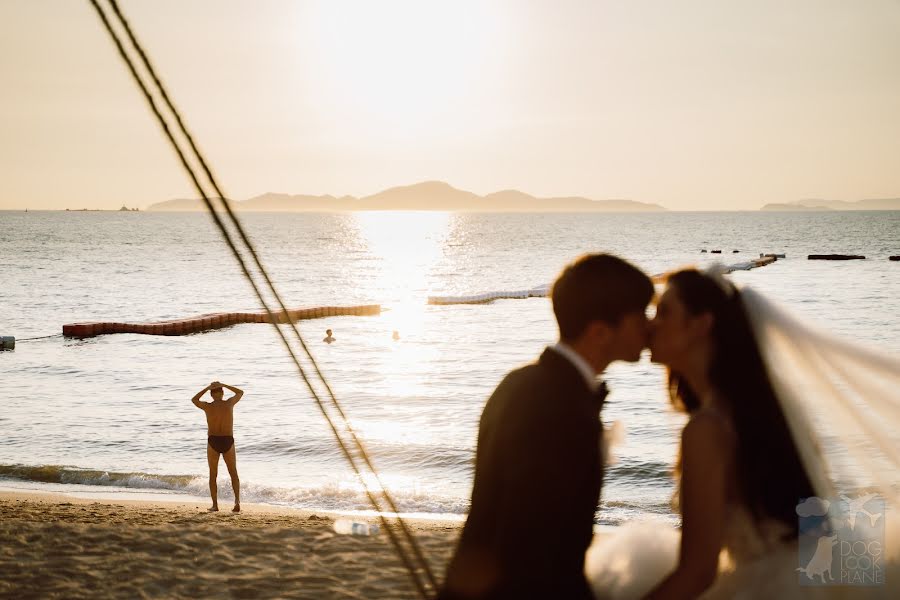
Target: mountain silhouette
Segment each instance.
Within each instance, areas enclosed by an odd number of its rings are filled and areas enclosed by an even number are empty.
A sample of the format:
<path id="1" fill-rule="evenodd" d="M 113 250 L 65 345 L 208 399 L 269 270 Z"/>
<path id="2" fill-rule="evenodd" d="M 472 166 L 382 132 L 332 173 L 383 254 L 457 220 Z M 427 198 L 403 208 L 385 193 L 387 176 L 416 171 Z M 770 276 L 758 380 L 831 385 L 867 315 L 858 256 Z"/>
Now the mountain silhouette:
<path id="1" fill-rule="evenodd" d="M 413 210 L 497 212 L 638 212 L 661 211 L 667 210 L 659 205 L 620 199 L 604 200 L 594 200 L 582 197 L 564 197 L 540 198 L 515 190 L 504 190 L 483 196 L 467 191 L 458 189 L 445 182 L 437 181 L 427 181 L 411 185 L 393 187 L 365 197 L 321 195 L 293 195 L 281 193 L 267 193 L 241 201 L 231 201 L 232 210 L 270 212 L 313 212 L 382 210 Z M 148 211 L 195 211 L 206 210 L 202 201 L 196 199 L 176 199 L 149 205 Z"/>

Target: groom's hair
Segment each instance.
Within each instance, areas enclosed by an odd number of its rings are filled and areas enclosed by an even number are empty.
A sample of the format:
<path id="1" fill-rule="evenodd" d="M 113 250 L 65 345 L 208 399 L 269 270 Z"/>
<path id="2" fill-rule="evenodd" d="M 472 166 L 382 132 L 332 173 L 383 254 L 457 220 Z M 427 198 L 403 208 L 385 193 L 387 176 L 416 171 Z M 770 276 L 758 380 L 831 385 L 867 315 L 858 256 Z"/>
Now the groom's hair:
<path id="1" fill-rule="evenodd" d="M 645 311 L 654 295 L 654 288 L 651 279 L 639 269 L 627 261 L 609 254 L 588 254 L 582 256 L 566 267 L 553 284 L 551 295 L 553 308 L 559 327 L 561 340 L 576 340 L 591 322 L 599 320 L 616 326 L 626 314 Z"/>

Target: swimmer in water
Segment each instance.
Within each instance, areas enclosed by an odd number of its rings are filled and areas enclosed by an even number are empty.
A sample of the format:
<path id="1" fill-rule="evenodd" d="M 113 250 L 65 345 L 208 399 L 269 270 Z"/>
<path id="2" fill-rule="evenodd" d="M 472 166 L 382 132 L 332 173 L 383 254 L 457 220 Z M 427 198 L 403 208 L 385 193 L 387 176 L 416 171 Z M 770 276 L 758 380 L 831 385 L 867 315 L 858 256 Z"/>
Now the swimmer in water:
<path id="1" fill-rule="evenodd" d="M 330 344 L 337 340 L 333 337 L 331 329 L 327 329 L 326 332 L 326 336 L 323 340 L 323 342 Z"/>
<path id="2" fill-rule="evenodd" d="M 399 341 L 400 337 L 399 332 L 396 330 L 394 330 L 392 334 L 392 339 L 395 341 Z"/>

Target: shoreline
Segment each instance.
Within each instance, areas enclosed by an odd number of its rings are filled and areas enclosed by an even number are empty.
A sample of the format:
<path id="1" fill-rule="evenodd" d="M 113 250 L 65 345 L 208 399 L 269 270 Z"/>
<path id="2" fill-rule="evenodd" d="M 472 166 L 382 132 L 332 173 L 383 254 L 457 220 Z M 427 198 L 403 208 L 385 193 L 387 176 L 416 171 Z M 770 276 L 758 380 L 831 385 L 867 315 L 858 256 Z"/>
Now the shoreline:
<path id="1" fill-rule="evenodd" d="M 174 491 L 162 490 L 154 492 L 133 490 L 119 491 L 106 491 L 103 487 L 78 484 L 54 484 L 62 486 L 77 486 L 86 488 L 58 490 L 11 486 L 9 481 L 0 481 L 0 502 L 21 500 L 60 504 L 65 503 L 79 506 L 97 504 L 122 506 L 126 508 L 174 510 L 206 513 L 211 504 L 211 498 Z M 241 502 L 241 514 L 278 516 L 299 519 L 307 519 L 312 516 L 333 521 L 342 518 L 373 522 L 379 519 L 374 510 L 344 510 L 304 508 L 257 502 Z M 434 515 L 426 513 L 400 513 L 403 520 L 415 529 L 426 530 L 452 528 L 461 528 L 467 515 Z M 231 514 L 232 500 L 227 497 L 219 497 L 219 514 Z M 26 485 L 55 485 L 29 482 Z M 393 515 L 386 514 L 387 519 L 391 519 Z"/>

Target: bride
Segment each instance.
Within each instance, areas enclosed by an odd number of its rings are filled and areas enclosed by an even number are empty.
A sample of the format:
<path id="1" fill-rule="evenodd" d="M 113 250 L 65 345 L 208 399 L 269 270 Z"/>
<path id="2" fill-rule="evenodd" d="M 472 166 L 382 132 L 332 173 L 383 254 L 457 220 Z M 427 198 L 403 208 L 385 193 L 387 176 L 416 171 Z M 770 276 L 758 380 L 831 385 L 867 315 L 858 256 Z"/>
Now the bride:
<path id="1" fill-rule="evenodd" d="M 676 469 L 677 489 L 676 505 L 682 516 L 681 536 L 656 525 L 625 525 L 612 535 L 594 542 L 586 558 L 586 572 L 598 598 L 805 598 L 856 596 L 867 589 L 800 584 L 798 549 L 799 525 L 797 504 L 806 498 L 834 496 L 833 486 L 802 401 L 818 385 L 817 407 L 832 408 L 850 421 L 840 423 L 846 432 L 862 434 L 878 449 L 896 450 L 896 438 L 873 429 L 860 411 L 847 410 L 847 384 L 834 388 L 825 382 L 845 367 L 878 368 L 891 380 L 900 372 L 896 362 L 825 337 L 801 326 L 751 290 L 738 290 L 720 275 L 689 269 L 670 274 L 651 327 L 650 347 L 653 361 L 667 366 L 672 403 L 690 416 L 681 436 L 681 450 Z M 897 581 L 867 591 L 889 596 Z M 891 411 L 896 424 L 897 403 L 886 400 L 880 408 Z M 842 362 L 812 361 L 821 355 L 840 358 Z M 882 492 L 897 491 L 888 483 Z M 878 471 L 870 464 L 867 472 Z"/>

